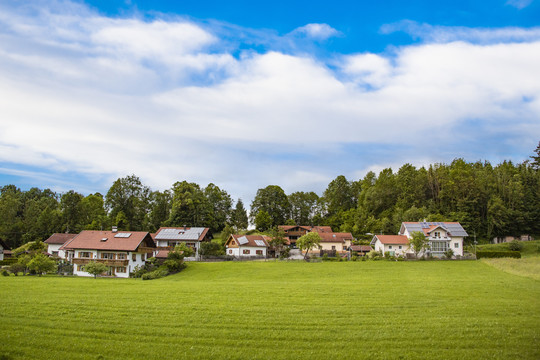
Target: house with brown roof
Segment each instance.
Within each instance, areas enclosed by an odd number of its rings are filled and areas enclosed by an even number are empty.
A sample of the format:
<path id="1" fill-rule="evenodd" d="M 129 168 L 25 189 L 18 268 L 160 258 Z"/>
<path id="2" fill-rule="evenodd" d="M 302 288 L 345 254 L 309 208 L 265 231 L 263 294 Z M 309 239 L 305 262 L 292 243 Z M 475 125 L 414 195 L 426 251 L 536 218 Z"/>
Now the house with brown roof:
<path id="1" fill-rule="evenodd" d="M 265 235 L 245 235 L 231 234 L 225 244 L 226 254 L 238 258 L 266 258 L 269 245 L 270 237 Z"/>
<path id="2" fill-rule="evenodd" d="M 78 234 L 58 233 L 53 233 L 48 239 L 44 241 L 48 246 L 47 252 L 52 255 L 60 258 L 65 259 L 65 250 L 60 248 L 68 241 L 74 238 Z"/>
<path id="3" fill-rule="evenodd" d="M 408 251 L 413 252 L 409 248 L 409 238 L 404 235 L 374 235 L 371 244 L 375 251 L 380 251 L 383 255 L 388 252 L 393 256 L 404 256 Z"/>
<path id="4" fill-rule="evenodd" d="M 82 232 L 64 244 L 63 249 L 67 252 L 67 257 L 74 265 L 73 274 L 81 276 L 93 276 L 83 270 L 86 265 L 91 262 L 97 262 L 102 263 L 108 266 L 107 275 L 126 278 L 133 272 L 136 266 L 143 267 L 147 259 L 153 256 L 156 249 L 149 232 L 99 231 L 87 230 Z"/>
<path id="5" fill-rule="evenodd" d="M 315 231 L 319 233 L 319 234 L 324 233 L 331 233 L 332 231 L 331 226 L 310 226 L 288 225 L 281 225 L 277 228 L 283 231 L 291 247 L 296 248 L 296 240 L 309 232 Z"/>
<path id="6" fill-rule="evenodd" d="M 350 256 L 364 256 L 368 253 L 373 250 L 371 246 L 369 245 L 353 245 L 349 247 Z"/>
<path id="7" fill-rule="evenodd" d="M 277 228 L 284 231 L 291 248 L 296 248 L 296 241 L 302 236 L 310 232 L 317 232 L 321 238 L 321 247 L 312 249 L 311 253 L 322 253 L 326 252 L 341 253 L 347 251 L 352 244 L 354 238 L 351 233 L 333 232 L 331 226 L 300 226 L 296 225 L 292 226 L 288 225 L 281 225 Z"/>
<path id="8" fill-rule="evenodd" d="M 202 241 L 210 241 L 209 228 L 197 227 L 187 227 L 161 227 L 152 237 L 158 250 L 172 250 L 177 245 L 184 244 L 188 247 L 194 250 L 194 256 L 184 260 L 195 260 L 199 259 L 199 252 Z"/>

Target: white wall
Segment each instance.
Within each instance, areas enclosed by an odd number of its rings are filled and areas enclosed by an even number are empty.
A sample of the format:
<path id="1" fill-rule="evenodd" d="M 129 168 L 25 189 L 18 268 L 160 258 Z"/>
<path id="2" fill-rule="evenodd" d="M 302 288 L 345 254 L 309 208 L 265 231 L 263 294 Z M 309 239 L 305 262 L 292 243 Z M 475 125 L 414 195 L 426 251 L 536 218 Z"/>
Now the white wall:
<path id="1" fill-rule="evenodd" d="M 48 248 L 47 252 L 52 255 L 54 251 L 55 252 L 58 252 L 58 256 L 63 259 L 65 259 L 65 252 L 64 250 L 60 250 L 60 246 L 61 248 L 62 244 L 48 244 Z"/>
<path id="2" fill-rule="evenodd" d="M 226 254 L 230 256 L 241 257 L 258 257 L 265 258 L 267 253 L 267 251 L 266 247 L 256 247 L 240 246 L 242 247 L 232 248 L 227 248 L 226 250 Z M 256 250 L 262 250 L 263 254 L 262 255 L 258 255 L 256 254 Z M 250 254 L 243 254 L 243 250 L 250 250 Z M 232 253 L 229 251 L 232 250 Z"/>
<path id="3" fill-rule="evenodd" d="M 4 260 L 4 250 L 1 244 L 0 246 L 0 261 Z"/>
<path id="4" fill-rule="evenodd" d="M 454 256 L 463 256 L 463 238 L 461 237 L 452 237 L 450 243 L 450 247 L 453 251 L 454 252 Z M 458 247 L 456 249 L 456 243 Z"/>

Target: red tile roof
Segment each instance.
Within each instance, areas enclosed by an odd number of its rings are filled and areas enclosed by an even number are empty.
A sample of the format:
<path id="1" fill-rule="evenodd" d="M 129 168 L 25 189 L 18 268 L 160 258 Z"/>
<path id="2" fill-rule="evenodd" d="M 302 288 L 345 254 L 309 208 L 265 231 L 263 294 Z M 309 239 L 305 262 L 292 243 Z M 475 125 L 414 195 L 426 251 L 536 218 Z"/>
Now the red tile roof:
<path id="1" fill-rule="evenodd" d="M 156 253 L 155 258 L 162 259 L 167 258 L 169 253 L 169 250 L 160 250 Z"/>
<path id="2" fill-rule="evenodd" d="M 156 247 L 148 232 L 128 232 L 132 234 L 128 237 L 114 237 L 117 235 L 123 233 L 129 233 L 126 231 L 120 231 L 116 232 L 108 231 L 100 231 L 86 230 L 88 231 L 83 231 L 70 241 L 69 244 L 64 245 L 65 250 L 77 249 L 100 250 L 134 251 L 141 245 L 147 247 Z"/>
<path id="3" fill-rule="evenodd" d="M 321 237 L 321 242 L 333 242 L 344 243 L 346 239 L 347 240 L 353 240 L 353 237 L 351 233 L 318 233 Z"/>
<path id="4" fill-rule="evenodd" d="M 409 241 L 406 235 L 375 235 L 374 238 L 377 238 L 383 244 L 409 244 Z"/>
<path id="5" fill-rule="evenodd" d="M 48 244 L 64 244 L 68 241 L 74 238 L 78 234 L 58 233 L 53 233 L 47 240 L 43 241 Z"/>

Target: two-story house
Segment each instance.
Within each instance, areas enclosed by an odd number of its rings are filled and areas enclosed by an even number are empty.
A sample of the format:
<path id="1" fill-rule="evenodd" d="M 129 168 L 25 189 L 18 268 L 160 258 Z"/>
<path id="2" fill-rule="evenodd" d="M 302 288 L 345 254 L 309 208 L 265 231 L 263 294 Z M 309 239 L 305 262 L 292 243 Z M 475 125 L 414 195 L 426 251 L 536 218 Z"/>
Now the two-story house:
<path id="1" fill-rule="evenodd" d="M 183 243 L 188 247 L 194 250 L 194 256 L 186 259 L 187 260 L 195 260 L 199 259 L 199 252 L 202 241 L 210 241 L 209 232 L 209 228 L 197 227 L 187 227 L 161 227 L 153 237 L 158 250 L 172 250 L 175 246 Z"/>
<path id="2" fill-rule="evenodd" d="M 144 266 L 146 260 L 154 255 L 155 245 L 153 240 L 148 232 L 100 231 L 84 230 L 61 248 L 67 252 L 67 257 L 73 264 L 74 268 L 73 274 L 81 276 L 93 276 L 83 270 L 85 265 L 91 262 L 97 262 L 102 263 L 108 266 L 107 275 L 127 278 L 136 266 Z"/>
<path id="3" fill-rule="evenodd" d="M 73 239 L 78 234 L 60 233 L 53 233 L 48 239 L 44 241 L 48 247 L 47 252 L 52 255 L 61 259 L 65 259 L 65 251 L 62 247 L 65 243 Z"/>

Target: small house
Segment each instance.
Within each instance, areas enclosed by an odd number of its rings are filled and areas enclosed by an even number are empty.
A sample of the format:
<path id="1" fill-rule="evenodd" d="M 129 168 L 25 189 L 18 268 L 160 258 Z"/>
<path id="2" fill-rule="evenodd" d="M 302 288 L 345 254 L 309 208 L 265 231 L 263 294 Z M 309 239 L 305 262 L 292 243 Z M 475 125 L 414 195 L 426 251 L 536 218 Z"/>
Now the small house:
<path id="1" fill-rule="evenodd" d="M 48 247 L 47 251 L 51 256 L 62 258 L 60 259 L 65 259 L 65 250 L 61 248 L 65 243 L 73 239 L 78 234 L 58 233 L 53 233 L 48 239 L 44 241 Z"/>
<path id="2" fill-rule="evenodd" d="M 269 245 L 270 237 L 265 235 L 242 235 L 232 234 L 230 236 L 225 244 L 226 254 L 238 258 L 266 258 Z"/>

